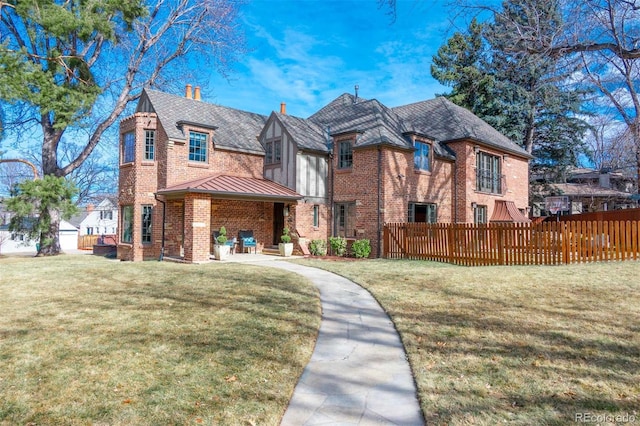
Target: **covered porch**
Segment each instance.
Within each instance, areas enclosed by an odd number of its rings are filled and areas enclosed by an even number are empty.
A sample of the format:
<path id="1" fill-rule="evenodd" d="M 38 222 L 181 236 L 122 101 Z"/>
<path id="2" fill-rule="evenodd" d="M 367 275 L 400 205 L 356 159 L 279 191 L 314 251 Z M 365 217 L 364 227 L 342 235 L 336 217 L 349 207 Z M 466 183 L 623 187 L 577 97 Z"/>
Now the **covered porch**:
<path id="1" fill-rule="evenodd" d="M 158 191 L 157 195 L 165 199 L 158 199 L 164 203 L 162 249 L 163 256 L 181 259 L 185 262 L 196 263 L 208 261 L 213 248 L 213 233 L 224 226 L 229 239 L 238 238 L 239 231 L 252 231 L 257 244 L 256 251 L 261 252 L 263 248 L 277 244 L 284 227 L 295 228 L 295 206 L 302 196 L 289 188 L 269 180 L 260 178 L 223 175 L 215 175 L 206 178 L 184 183 Z"/>

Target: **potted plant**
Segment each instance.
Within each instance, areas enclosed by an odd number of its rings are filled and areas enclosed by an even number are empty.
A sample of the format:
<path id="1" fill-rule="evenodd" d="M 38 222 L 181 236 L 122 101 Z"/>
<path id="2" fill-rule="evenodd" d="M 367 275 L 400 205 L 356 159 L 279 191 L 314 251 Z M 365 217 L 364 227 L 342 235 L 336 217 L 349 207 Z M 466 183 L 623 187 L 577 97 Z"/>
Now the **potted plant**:
<path id="1" fill-rule="evenodd" d="M 214 244 L 214 258 L 217 260 L 224 260 L 229 257 L 230 250 L 230 246 L 226 244 L 227 240 L 226 231 L 226 227 L 222 226 L 219 231 L 218 235 Z"/>
<path id="2" fill-rule="evenodd" d="M 281 243 L 279 243 L 279 252 L 281 256 L 287 257 L 292 255 L 293 249 L 293 245 L 291 236 L 288 228 L 284 228 L 283 233 L 281 237 Z"/>

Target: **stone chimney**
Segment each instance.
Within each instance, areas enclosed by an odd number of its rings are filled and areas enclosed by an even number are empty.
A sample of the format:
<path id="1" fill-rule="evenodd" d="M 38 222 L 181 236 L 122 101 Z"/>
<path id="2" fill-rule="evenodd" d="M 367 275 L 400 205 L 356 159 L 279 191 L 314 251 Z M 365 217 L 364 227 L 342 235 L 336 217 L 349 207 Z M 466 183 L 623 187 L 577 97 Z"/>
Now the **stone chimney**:
<path id="1" fill-rule="evenodd" d="M 280 113 L 284 115 L 286 115 L 286 103 L 282 102 L 280 105 Z"/>
<path id="2" fill-rule="evenodd" d="M 188 99 L 192 99 L 192 86 L 191 84 L 187 84 L 186 86 L 186 90 L 185 97 Z"/>
<path id="3" fill-rule="evenodd" d="M 201 99 L 201 90 L 199 86 L 196 86 L 195 89 L 194 94 L 194 98 L 196 101 L 200 101 Z"/>

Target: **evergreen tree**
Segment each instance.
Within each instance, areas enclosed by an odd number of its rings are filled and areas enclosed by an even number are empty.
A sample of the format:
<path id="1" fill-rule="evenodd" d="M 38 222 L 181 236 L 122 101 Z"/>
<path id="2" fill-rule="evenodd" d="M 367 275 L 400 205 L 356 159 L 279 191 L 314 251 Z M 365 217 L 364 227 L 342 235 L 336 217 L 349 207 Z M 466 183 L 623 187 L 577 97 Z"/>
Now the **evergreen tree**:
<path id="1" fill-rule="evenodd" d="M 556 0 L 505 0 L 502 5 L 502 12 L 494 15 L 494 20 L 481 25 L 473 20 L 466 34 L 456 34 L 437 52 L 431 74 L 441 83 L 452 87 L 452 92 L 447 96 L 454 102 L 469 109 L 535 156 L 534 165 L 561 169 L 574 162 L 579 154 L 585 150 L 581 140 L 587 126 L 578 117 L 582 113 L 581 104 L 582 93 L 566 85 L 573 69 L 547 55 L 526 53 L 514 48 L 514 40 L 509 31 L 511 19 L 520 22 L 523 28 L 534 26 L 543 36 L 552 37 L 561 21 L 561 14 Z"/>
<path id="2" fill-rule="evenodd" d="M 42 175 L 57 177 L 70 176 L 84 164 L 101 141 L 108 129 L 116 123 L 128 106 L 139 98 L 142 87 L 162 87 L 174 82 L 182 85 L 185 78 L 192 78 L 192 70 L 215 70 L 224 73 L 228 63 L 233 61 L 243 49 L 243 40 L 235 24 L 240 2 L 233 0 L 160 0 L 155 2 L 110 0 L 80 1 L 38 0 L 0 2 L 0 104 L 14 116 L 12 131 L 21 134 L 34 131 L 32 123 L 37 123 L 42 140 L 40 151 Z M 40 227 L 41 254 L 57 254 L 59 250 L 58 235 L 60 213 L 55 203 L 39 203 L 39 217 L 50 225 L 47 229 Z M 72 134 L 78 149 L 73 151 L 73 158 L 64 158 L 64 134 Z M 61 189 L 60 196 L 70 194 L 61 187 L 53 187 L 49 190 Z M 26 150 L 30 155 L 35 147 L 30 146 Z"/>
<path id="3" fill-rule="evenodd" d="M 40 248 L 38 255 L 48 255 L 50 251 L 60 252 L 59 238 L 43 239 L 42 235 L 46 236 L 53 222 L 59 223 L 60 219 L 67 220 L 78 211 L 72 200 L 77 193 L 75 186 L 68 180 L 63 177 L 56 177 L 48 174 L 43 179 L 27 180 L 22 182 L 16 186 L 11 195 L 5 202 L 7 209 L 14 213 L 10 221 L 9 229 L 14 232 L 19 232 L 27 235 L 29 239 L 39 240 Z"/>

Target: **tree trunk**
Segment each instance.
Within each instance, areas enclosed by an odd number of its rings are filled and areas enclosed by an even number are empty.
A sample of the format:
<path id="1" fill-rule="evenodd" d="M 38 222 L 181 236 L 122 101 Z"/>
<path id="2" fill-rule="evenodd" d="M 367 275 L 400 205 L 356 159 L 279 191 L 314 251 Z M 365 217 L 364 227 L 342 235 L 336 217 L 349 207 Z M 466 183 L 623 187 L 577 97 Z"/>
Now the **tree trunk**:
<path id="1" fill-rule="evenodd" d="M 57 150 L 63 131 L 54 129 L 48 114 L 42 114 L 43 141 L 42 154 L 42 169 L 43 175 L 53 175 L 59 177 L 63 175 L 61 170 L 58 165 L 57 156 Z M 37 256 L 53 256 L 61 253 L 59 238 L 60 211 L 55 208 L 39 207 L 40 221 L 46 221 L 50 224 L 47 229 L 42 231 L 40 235 L 39 248 Z"/>
<path id="2" fill-rule="evenodd" d="M 636 167 L 636 193 L 640 195 L 640 118 L 636 117 L 636 121 L 633 126 L 631 130 L 632 130 L 633 140 L 635 149 Z"/>
<path id="3" fill-rule="evenodd" d="M 60 254 L 61 252 L 59 236 L 60 212 L 56 209 L 51 208 L 47 209 L 40 209 L 40 221 L 48 221 L 49 225 L 46 230 L 40 231 L 39 248 L 37 256 L 54 256 Z"/>

